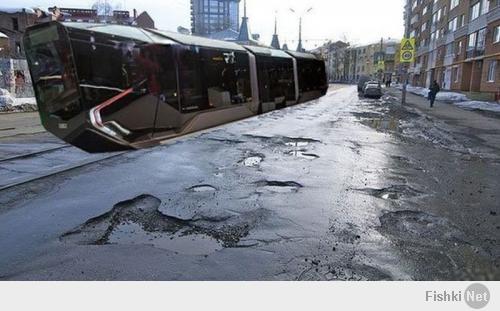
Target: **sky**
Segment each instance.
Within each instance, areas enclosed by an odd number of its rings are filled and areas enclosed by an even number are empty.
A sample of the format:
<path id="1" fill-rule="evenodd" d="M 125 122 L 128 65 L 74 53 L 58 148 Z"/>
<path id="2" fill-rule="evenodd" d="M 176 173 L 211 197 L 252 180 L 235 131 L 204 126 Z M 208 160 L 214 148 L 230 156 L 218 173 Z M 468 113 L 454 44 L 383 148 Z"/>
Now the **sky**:
<path id="1" fill-rule="evenodd" d="M 385 0 L 381 1 L 369 0 L 247 0 L 248 15 L 252 32 L 260 34 L 262 43 L 270 44 L 274 28 L 274 16 L 278 15 L 278 32 L 282 44 L 287 42 L 291 49 L 297 46 L 299 15 L 312 7 L 311 11 L 304 15 L 303 28 L 304 45 L 308 50 L 321 45 L 328 40 L 346 40 L 354 44 L 366 44 L 380 41 L 381 37 L 388 38 L 401 38 L 404 31 L 403 12 L 404 0 Z M 131 10 L 135 8 L 140 12 L 147 11 L 155 20 L 157 28 L 167 30 L 176 31 L 179 25 L 190 29 L 190 0 L 161 0 L 157 1 L 139 0 L 108 0 L 122 9 Z M 89 8 L 96 0 L 37 0 L 33 1 L 21 0 L 2 0 L 1 7 L 31 7 L 35 6 L 46 8 L 50 6 Z M 297 13 L 291 13 L 290 8 L 294 9 Z M 243 16 L 243 4 L 240 11 Z"/>

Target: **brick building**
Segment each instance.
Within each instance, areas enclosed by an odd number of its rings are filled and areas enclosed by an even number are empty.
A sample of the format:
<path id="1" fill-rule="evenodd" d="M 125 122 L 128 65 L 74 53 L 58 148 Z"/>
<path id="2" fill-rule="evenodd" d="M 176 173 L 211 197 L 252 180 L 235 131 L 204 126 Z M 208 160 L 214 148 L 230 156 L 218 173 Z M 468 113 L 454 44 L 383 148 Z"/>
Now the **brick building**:
<path id="1" fill-rule="evenodd" d="M 499 69 L 500 51 L 500 0 L 409 0 L 406 5 L 410 5 L 410 14 L 406 17 L 410 27 L 410 36 L 416 38 L 417 48 L 417 55 L 415 63 L 410 66 L 410 80 L 413 85 L 428 87 L 433 80 L 437 81 L 444 89 L 465 92 L 473 98 L 488 100 L 500 99 L 500 73 Z"/>

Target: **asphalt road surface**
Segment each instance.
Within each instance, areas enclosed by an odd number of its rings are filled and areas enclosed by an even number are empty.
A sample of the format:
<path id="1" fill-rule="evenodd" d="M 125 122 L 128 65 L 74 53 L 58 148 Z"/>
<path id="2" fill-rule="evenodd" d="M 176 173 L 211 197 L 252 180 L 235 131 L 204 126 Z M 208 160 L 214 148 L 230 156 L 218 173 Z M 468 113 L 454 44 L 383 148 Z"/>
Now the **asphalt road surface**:
<path id="1" fill-rule="evenodd" d="M 354 86 L 331 91 L 322 99 L 225 126 L 157 148 L 132 152 L 0 192 L 0 279 L 9 280 L 499 280 L 500 150 L 484 138 L 497 137 L 500 132 L 494 128 L 465 128 L 456 122 L 445 122 L 421 109 L 400 106 L 395 97 L 387 95 L 381 100 L 359 99 Z M 70 158 L 76 150 L 68 148 L 57 151 Z M 32 159 L 44 164 L 56 159 Z"/>

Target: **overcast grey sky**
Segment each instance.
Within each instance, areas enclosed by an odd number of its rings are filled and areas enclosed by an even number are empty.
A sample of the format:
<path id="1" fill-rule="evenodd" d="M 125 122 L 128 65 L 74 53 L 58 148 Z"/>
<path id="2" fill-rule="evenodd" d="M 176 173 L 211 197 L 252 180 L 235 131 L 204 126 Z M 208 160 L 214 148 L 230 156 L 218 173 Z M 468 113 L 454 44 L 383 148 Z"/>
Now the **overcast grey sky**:
<path id="1" fill-rule="evenodd" d="M 290 12 L 289 8 L 294 8 L 296 12 L 303 12 L 313 6 L 313 10 L 304 17 L 303 36 L 306 48 L 312 48 L 328 39 L 336 40 L 345 38 L 355 43 L 364 44 L 378 41 L 382 37 L 401 38 L 403 34 L 403 5 L 405 0 L 385 0 L 381 1 L 369 0 L 247 0 L 249 18 L 252 32 L 261 34 L 261 41 L 269 44 L 273 33 L 275 12 L 278 11 L 278 31 L 283 44 L 286 40 L 292 48 L 297 44 L 298 30 L 298 16 Z M 109 1 L 129 10 L 135 8 L 139 11 L 147 10 L 156 22 L 157 28 L 176 31 L 179 25 L 190 29 L 190 0 L 162 0 L 158 1 L 136 0 L 111 0 Z M 95 0 L 37 0 L 33 1 L 19 0 L 2 0 L 2 7 L 34 6 L 47 7 L 55 5 L 62 7 L 77 7 L 86 8 L 91 6 Z"/>

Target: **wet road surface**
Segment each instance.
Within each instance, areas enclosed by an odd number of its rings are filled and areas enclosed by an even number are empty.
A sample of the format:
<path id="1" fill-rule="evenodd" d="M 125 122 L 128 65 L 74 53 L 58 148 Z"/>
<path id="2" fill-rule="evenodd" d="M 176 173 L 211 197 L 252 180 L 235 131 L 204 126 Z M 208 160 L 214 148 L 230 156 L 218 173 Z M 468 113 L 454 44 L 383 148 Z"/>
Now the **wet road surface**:
<path id="1" fill-rule="evenodd" d="M 232 124 L 164 146 L 130 153 L 23 186 L 0 192 L 0 278 L 8 280 L 469 280 L 499 280 L 500 248 L 499 195 L 500 151 L 477 137 L 487 129 L 477 129 L 466 135 L 452 124 L 447 124 L 413 108 L 402 108 L 391 95 L 379 100 L 359 99 L 353 86 L 331 92 L 319 100 Z M 489 129 L 491 136 L 500 134 Z"/>

